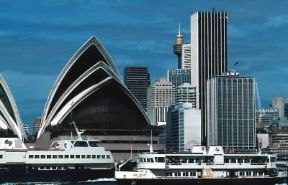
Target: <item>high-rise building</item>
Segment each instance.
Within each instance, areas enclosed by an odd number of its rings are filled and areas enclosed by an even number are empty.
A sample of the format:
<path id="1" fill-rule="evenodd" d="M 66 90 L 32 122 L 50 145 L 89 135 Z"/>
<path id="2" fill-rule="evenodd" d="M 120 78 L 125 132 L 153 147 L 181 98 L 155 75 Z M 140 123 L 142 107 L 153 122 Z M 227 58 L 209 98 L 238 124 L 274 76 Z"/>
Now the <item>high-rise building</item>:
<path id="1" fill-rule="evenodd" d="M 284 107 L 285 99 L 282 97 L 273 97 L 272 102 L 272 107 L 278 109 L 279 113 L 279 117 L 281 118 L 284 117 Z"/>
<path id="2" fill-rule="evenodd" d="M 35 134 L 36 135 L 39 130 L 41 126 L 41 117 L 37 117 L 34 119 L 33 126 L 33 130 L 32 134 L 34 135 Z"/>
<path id="3" fill-rule="evenodd" d="M 191 69 L 191 44 L 183 44 L 182 47 L 182 67 L 180 68 L 185 69 Z"/>
<path id="4" fill-rule="evenodd" d="M 191 17 L 191 80 L 191 84 L 196 87 L 197 93 L 197 108 L 201 109 L 202 125 L 202 138 L 203 144 L 206 144 L 206 127 L 205 119 L 206 91 L 206 84 L 207 80 L 217 75 L 221 75 L 223 73 L 227 71 L 227 12 L 216 12 L 198 12 L 194 13 Z"/>
<path id="5" fill-rule="evenodd" d="M 175 55 L 176 53 L 177 57 L 177 63 L 178 69 L 181 69 L 182 64 L 181 60 L 182 62 L 182 49 L 183 39 L 183 35 L 181 35 L 180 30 L 180 25 L 179 23 L 179 27 L 178 34 L 176 36 L 175 42 L 173 46 L 173 51 Z"/>
<path id="6" fill-rule="evenodd" d="M 256 122 L 258 123 L 262 123 L 267 125 L 271 125 L 274 122 L 278 122 L 279 120 L 279 110 L 275 108 L 263 108 L 259 110 L 256 110 Z"/>
<path id="7" fill-rule="evenodd" d="M 220 145 L 225 148 L 244 149 L 251 149 L 255 148 L 256 144 L 255 107 L 255 79 L 251 77 L 240 76 L 236 73 L 227 73 L 227 75 L 217 76 L 212 78 L 207 81 L 207 104 L 206 109 L 207 137 L 208 145 Z"/>
<path id="8" fill-rule="evenodd" d="M 177 87 L 176 90 L 176 104 L 179 103 L 191 103 L 192 108 L 196 108 L 196 88 L 191 85 L 192 84 L 187 83 L 183 83 L 183 84 Z"/>
<path id="9" fill-rule="evenodd" d="M 159 81 L 155 81 L 154 83 L 149 86 L 147 94 L 147 114 L 152 124 L 157 125 L 157 124 L 162 122 L 162 123 L 166 122 L 166 116 L 169 106 L 173 105 L 175 102 L 175 89 L 171 82 L 169 82 L 164 79 L 160 79 Z"/>
<path id="10" fill-rule="evenodd" d="M 180 103 L 173 106 L 171 106 L 167 114 L 167 122 L 165 130 L 166 136 L 166 150 L 176 152 L 184 151 L 190 149 L 194 145 L 201 145 L 201 117 L 200 110 L 193 108 L 191 103 Z"/>
<path id="11" fill-rule="evenodd" d="M 124 83 L 140 103 L 146 112 L 147 104 L 147 88 L 149 87 L 150 83 L 150 75 L 147 67 L 139 67 L 133 66 L 135 67 L 126 67 L 124 70 Z"/>
<path id="12" fill-rule="evenodd" d="M 190 85 L 191 81 L 191 70 L 187 69 L 169 69 L 167 72 L 167 77 L 168 81 L 172 83 L 172 85 L 176 88 L 184 83 L 189 83 Z"/>

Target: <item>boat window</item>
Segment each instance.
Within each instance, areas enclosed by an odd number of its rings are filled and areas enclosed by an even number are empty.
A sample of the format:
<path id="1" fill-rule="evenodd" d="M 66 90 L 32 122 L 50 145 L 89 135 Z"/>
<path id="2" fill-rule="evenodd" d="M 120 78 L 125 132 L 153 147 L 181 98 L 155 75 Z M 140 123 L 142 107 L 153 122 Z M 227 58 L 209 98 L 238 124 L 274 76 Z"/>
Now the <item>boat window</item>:
<path id="1" fill-rule="evenodd" d="M 151 162 L 149 157 L 148 159 L 147 157 L 147 162 Z"/>
<path id="2" fill-rule="evenodd" d="M 92 158 L 96 158 L 96 155 L 92 155 Z"/>
<path id="3" fill-rule="evenodd" d="M 39 158 L 39 155 L 35 155 L 35 158 Z"/>
<path id="4" fill-rule="evenodd" d="M 33 155 L 29 155 L 29 158 L 33 158 Z M 2 156 L 2 155 L 1 154 L 1 156 Z"/>
<path id="5" fill-rule="evenodd" d="M 53 155 L 54 160 L 56 157 L 57 159 L 57 155 Z"/>
<path id="6" fill-rule="evenodd" d="M 271 157 L 270 161 L 271 159 L 271 162 L 275 162 L 276 161 L 276 157 Z"/>
<path id="7" fill-rule="evenodd" d="M 69 155 L 65 155 L 65 158 L 69 158 Z"/>
<path id="8" fill-rule="evenodd" d="M 88 147 L 88 145 L 86 141 L 76 141 L 74 145 L 74 147 Z"/>
<path id="9" fill-rule="evenodd" d="M 97 155 L 97 159 L 100 159 L 100 155 Z"/>
<path id="10" fill-rule="evenodd" d="M 89 155 L 87 155 L 86 158 L 91 158 L 91 156 Z"/>
<path id="11" fill-rule="evenodd" d="M 76 158 L 80 158 L 80 155 L 76 155 Z"/>
<path id="12" fill-rule="evenodd" d="M 45 155 L 41 155 L 42 160 L 44 157 L 45 159 Z"/>
<path id="13" fill-rule="evenodd" d="M 110 159 L 110 155 L 106 155 L 106 158 L 109 159 Z"/>
<path id="14" fill-rule="evenodd" d="M 0 155 L 0 159 L 4 158 L 3 157 L 3 155 Z"/>
<path id="15" fill-rule="evenodd" d="M 105 155 L 102 155 L 102 158 L 105 159 Z"/>
<path id="16" fill-rule="evenodd" d="M 89 141 L 90 148 L 91 147 L 98 147 L 98 142 L 94 141 Z"/>
<path id="17" fill-rule="evenodd" d="M 81 155 L 81 158 L 86 158 L 86 156 L 85 155 Z"/>
<path id="18" fill-rule="evenodd" d="M 52 155 L 47 155 L 47 159 L 48 157 L 50 160 L 51 156 Z"/>
<path id="19" fill-rule="evenodd" d="M 60 157 L 62 160 L 63 156 L 64 155 L 59 155 L 59 159 Z"/>
<path id="20" fill-rule="evenodd" d="M 165 162 L 165 158 L 163 157 L 156 157 L 156 161 L 160 163 L 164 163 Z"/>
<path id="21" fill-rule="evenodd" d="M 71 157 L 73 160 L 74 156 L 75 155 L 70 155 L 70 159 Z"/>

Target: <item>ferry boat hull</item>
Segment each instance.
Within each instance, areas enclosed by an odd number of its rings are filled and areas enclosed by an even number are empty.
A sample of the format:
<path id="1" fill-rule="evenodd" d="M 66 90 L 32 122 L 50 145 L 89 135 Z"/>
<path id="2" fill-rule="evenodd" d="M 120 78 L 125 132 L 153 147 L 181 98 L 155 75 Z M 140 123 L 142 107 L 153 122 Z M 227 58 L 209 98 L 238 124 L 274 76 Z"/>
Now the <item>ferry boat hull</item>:
<path id="1" fill-rule="evenodd" d="M 118 185 L 152 185 L 150 184 L 157 185 L 174 185 L 178 184 L 185 185 L 233 185 L 241 185 L 245 184 L 250 185 L 264 185 L 262 184 L 269 185 L 274 185 L 278 183 L 284 183 L 286 179 L 284 178 L 273 177 L 269 178 L 265 177 L 266 178 L 231 178 L 219 179 L 221 178 L 215 179 L 217 178 L 206 179 L 200 178 L 202 179 L 185 178 L 187 179 L 181 178 L 174 178 L 172 179 L 168 178 L 148 179 L 117 179 Z"/>
<path id="2" fill-rule="evenodd" d="M 114 176 L 114 169 L 96 169 L 98 170 L 88 169 L 82 168 L 80 167 L 76 169 L 54 170 L 40 170 L 30 167 L 24 166 L 26 165 L 21 166 L 17 165 L 16 167 L 12 165 L 5 169 L 0 169 L 0 183 L 9 182 L 51 182 L 74 181 L 80 181 L 95 180 L 99 178 L 113 178 Z"/>

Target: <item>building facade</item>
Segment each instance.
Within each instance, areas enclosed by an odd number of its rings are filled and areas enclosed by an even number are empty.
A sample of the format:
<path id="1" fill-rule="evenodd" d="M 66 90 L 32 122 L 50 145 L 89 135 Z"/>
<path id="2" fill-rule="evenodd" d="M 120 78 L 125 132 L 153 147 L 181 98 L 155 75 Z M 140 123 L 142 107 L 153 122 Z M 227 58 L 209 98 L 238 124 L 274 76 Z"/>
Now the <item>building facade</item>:
<path id="1" fill-rule="evenodd" d="M 202 136 L 203 144 L 207 143 L 206 142 L 206 132 L 205 134 L 206 126 L 205 120 L 206 90 L 206 84 L 207 80 L 217 75 L 221 75 L 222 73 L 227 71 L 227 12 L 216 12 L 198 12 L 194 13 L 191 17 L 191 80 L 192 85 L 196 87 L 197 93 L 197 108 L 201 110 L 202 122 Z"/>
<path id="2" fill-rule="evenodd" d="M 201 117 L 200 110 L 193 108 L 191 103 L 180 103 L 170 107 L 167 116 L 167 122 L 165 130 L 166 138 L 166 147 L 167 151 L 176 152 L 180 152 L 189 150 L 194 145 L 201 145 Z"/>
<path id="3" fill-rule="evenodd" d="M 146 112 L 147 106 L 147 88 L 149 87 L 150 83 L 150 75 L 147 67 L 139 67 L 133 66 L 135 67 L 125 67 L 124 72 L 124 82 L 127 87 L 140 103 Z"/>
<path id="4" fill-rule="evenodd" d="M 167 80 L 172 83 L 172 86 L 173 84 L 174 88 L 176 88 L 184 83 L 189 83 L 190 85 L 191 81 L 191 70 L 187 69 L 169 69 L 167 72 Z"/>
<path id="5" fill-rule="evenodd" d="M 240 149 L 253 149 L 256 147 L 255 104 L 255 79 L 252 77 L 241 77 L 236 74 L 228 74 L 226 75 L 214 77 L 208 80 L 207 85 L 207 104 L 206 109 L 207 137 L 208 145 L 220 145 L 227 149 L 227 148 Z"/>
<path id="6" fill-rule="evenodd" d="M 176 104 L 179 103 L 191 103 L 192 108 L 196 108 L 197 107 L 196 100 L 196 88 L 191 85 L 192 84 L 187 83 L 183 83 L 183 84 L 177 87 L 176 90 Z"/>
<path id="7" fill-rule="evenodd" d="M 182 67 L 180 68 L 185 69 L 191 69 L 191 44 L 183 44 L 182 47 Z"/>
<path id="8" fill-rule="evenodd" d="M 159 81 L 155 81 L 154 83 L 149 86 L 147 96 L 147 113 L 150 120 L 152 124 L 156 125 L 159 123 L 165 123 L 166 121 L 166 116 L 169 106 L 174 105 L 175 103 L 175 88 L 172 84 L 172 83 L 167 81 L 164 79 L 160 79 Z"/>

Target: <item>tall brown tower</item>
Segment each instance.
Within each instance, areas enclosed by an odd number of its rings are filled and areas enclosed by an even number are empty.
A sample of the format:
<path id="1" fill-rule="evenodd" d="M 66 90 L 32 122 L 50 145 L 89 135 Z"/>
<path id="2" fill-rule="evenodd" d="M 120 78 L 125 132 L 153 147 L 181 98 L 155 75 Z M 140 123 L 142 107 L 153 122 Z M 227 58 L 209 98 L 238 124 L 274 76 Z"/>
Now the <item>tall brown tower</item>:
<path id="1" fill-rule="evenodd" d="M 181 68 L 182 64 L 181 66 L 182 60 L 182 51 L 183 39 L 183 35 L 181 35 L 180 30 L 180 25 L 179 23 L 178 34 L 176 35 L 175 44 L 173 46 L 173 51 L 175 55 L 176 53 L 178 60 L 178 69 L 181 69 L 182 67 Z"/>

